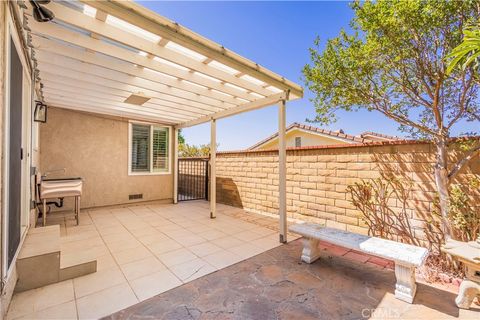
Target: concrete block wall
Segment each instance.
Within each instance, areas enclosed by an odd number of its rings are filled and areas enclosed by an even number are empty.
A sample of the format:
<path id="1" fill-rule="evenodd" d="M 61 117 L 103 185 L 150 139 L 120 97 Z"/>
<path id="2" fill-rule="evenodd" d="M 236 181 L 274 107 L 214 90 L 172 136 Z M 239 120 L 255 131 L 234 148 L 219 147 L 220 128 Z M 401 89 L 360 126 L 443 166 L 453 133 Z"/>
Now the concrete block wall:
<path id="1" fill-rule="evenodd" d="M 367 226 L 361 218 L 361 213 L 352 205 L 350 195 L 346 191 L 346 187 L 364 179 L 378 178 L 384 173 L 411 180 L 413 184 L 408 210 L 417 237 L 422 239 L 424 222 L 419 218 L 421 211 L 426 212 L 432 210 L 436 193 L 433 173 L 435 156 L 433 148 L 430 144 L 422 142 L 402 142 L 395 143 L 347 146 L 332 146 L 291 149 L 287 151 L 287 213 L 289 217 L 325 224 L 327 226 L 364 234 L 367 234 Z M 276 150 L 266 151 L 224 152 L 217 155 L 217 201 L 223 203 L 259 212 L 278 214 L 278 158 Z M 470 177 L 480 174 L 480 160 L 478 156 L 459 174 L 456 183 L 464 183 Z M 480 190 L 475 190 L 469 195 L 480 207 Z M 400 207 L 400 201 L 392 199 L 391 204 L 395 209 Z M 451 155 L 452 159 L 457 158 L 457 151 L 452 150 Z"/>

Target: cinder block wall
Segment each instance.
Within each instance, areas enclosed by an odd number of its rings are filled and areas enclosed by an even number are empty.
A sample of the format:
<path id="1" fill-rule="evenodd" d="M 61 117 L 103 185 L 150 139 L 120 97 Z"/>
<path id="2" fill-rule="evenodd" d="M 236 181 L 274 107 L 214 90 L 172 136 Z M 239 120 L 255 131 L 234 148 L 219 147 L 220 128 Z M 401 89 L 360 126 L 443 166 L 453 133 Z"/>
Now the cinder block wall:
<path id="1" fill-rule="evenodd" d="M 350 196 L 346 191 L 347 186 L 364 179 L 378 178 L 383 173 L 391 173 L 398 177 L 412 179 L 413 188 L 408 206 L 412 225 L 415 229 L 416 237 L 423 238 L 423 230 L 424 222 L 419 219 L 419 211 L 427 212 L 433 208 L 432 201 L 436 195 L 433 172 L 435 156 L 431 145 L 423 142 L 402 142 L 388 144 L 348 146 L 341 147 L 337 146 L 293 149 L 287 151 L 287 211 L 289 217 L 326 224 L 328 226 L 359 233 L 367 234 L 366 224 L 360 219 L 361 213 L 352 205 Z M 252 210 L 274 214 L 278 214 L 278 160 L 277 151 L 222 152 L 217 155 L 217 198 L 219 202 Z M 460 174 L 455 182 L 464 184 L 469 176 L 480 175 L 480 160 L 477 156 Z M 469 195 L 480 208 L 480 190 L 475 190 Z M 394 199 L 391 202 L 392 207 L 400 207 L 400 202 Z M 453 149 L 450 154 L 452 159 L 456 158 L 457 152 Z"/>

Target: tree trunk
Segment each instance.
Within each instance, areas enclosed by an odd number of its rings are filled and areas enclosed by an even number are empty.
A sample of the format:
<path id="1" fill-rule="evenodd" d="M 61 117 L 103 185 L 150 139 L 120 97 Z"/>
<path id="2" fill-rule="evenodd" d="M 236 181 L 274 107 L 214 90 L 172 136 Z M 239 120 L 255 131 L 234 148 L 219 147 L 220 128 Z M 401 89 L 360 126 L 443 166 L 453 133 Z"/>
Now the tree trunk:
<path id="1" fill-rule="evenodd" d="M 442 231 L 444 232 L 445 240 L 452 238 L 452 232 L 451 227 L 449 221 L 449 187 L 449 183 L 447 167 L 448 162 L 447 153 L 447 142 L 445 137 L 440 137 L 442 138 L 437 138 L 435 142 L 436 146 L 436 150 L 435 179 L 437 189 L 439 196 L 439 202 L 440 210 L 442 218 Z"/>

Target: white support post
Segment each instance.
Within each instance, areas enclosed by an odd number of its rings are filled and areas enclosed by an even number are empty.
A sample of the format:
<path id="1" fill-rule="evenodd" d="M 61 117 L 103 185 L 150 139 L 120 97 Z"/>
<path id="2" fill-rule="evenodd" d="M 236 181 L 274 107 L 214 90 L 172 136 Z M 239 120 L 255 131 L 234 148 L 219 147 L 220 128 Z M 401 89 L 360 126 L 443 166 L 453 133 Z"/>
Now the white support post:
<path id="1" fill-rule="evenodd" d="M 279 104 L 278 115 L 278 128 L 279 154 L 278 158 L 279 168 L 279 227 L 280 236 L 279 239 L 281 243 L 287 243 L 287 230 L 286 207 L 286 136 L 286 100 L 282 100 Z"/>
<path id="2" fill-rule="evenodd" d="M 174 144 L 173 157 L 173 203 L 176 204 L 178 203 L 178 137 L 179 131 L 180 130 L 175 127 L 173 130 L 173 139 Z"/>
<path id="3" fill-rule="evenodd" d="M 210 152 L 210 218 L 216 218 L 216 120 L 212 118 L 210 122 L 211 126 L 211 131 Z"/>

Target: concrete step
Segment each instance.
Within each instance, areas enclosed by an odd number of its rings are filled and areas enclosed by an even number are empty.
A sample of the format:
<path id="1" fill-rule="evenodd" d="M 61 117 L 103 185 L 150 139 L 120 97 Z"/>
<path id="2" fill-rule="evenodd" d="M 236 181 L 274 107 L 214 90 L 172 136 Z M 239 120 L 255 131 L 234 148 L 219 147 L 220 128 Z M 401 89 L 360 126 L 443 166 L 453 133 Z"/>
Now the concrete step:
<path id="1" fill-rule="evenodd" d="M 49 226 L 36 228 L 31 228 L 28 232 L 16 263 L 16 267 L 18 279 L 15 290 L 17 292 L 38 288 L 46 285 L 96 272 L 97 260 L 87 259 L 78 259 L 69 262 L 61 259 L 60 232 L 60 225 Z"/>

